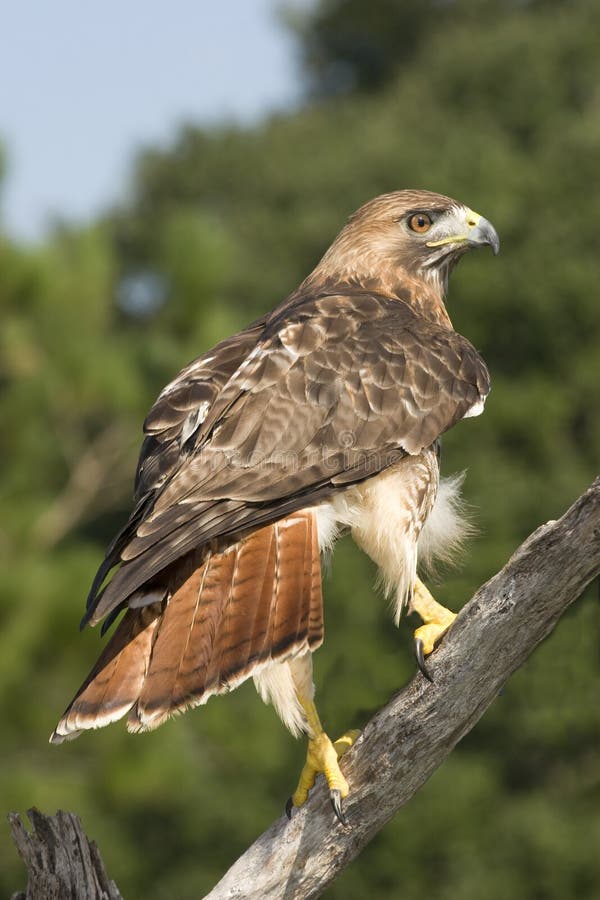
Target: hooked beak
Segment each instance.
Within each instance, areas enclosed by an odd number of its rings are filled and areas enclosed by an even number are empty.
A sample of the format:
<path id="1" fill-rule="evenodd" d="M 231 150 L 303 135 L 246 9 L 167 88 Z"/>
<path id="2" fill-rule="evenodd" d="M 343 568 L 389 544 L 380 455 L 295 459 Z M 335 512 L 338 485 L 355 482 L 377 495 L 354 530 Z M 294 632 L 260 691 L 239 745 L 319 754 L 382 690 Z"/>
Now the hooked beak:
<path id="1" fill-rule="evenodd" d="M 495 256 L 499 253 L 500 243 L 497 232 L 488 220 L 467 208 L 462 208 L 450 221 L 451 233 L 435 241 L 427 241 L 427 246 L 433 248 L 447 245 L 457 247 L 469 248 L 490 245 Z"/>
<path id="2" fill-rule="evenodd" d="M 489 221 L 483 217 L 479 217 L 477 223 L 470 226 L 466 239 L 467 245 L 471 247 L 478 247 L 486 245 L 491 246 L 494 255 L 498 255 L 500 247 L 500 242 L 499 237 L 495 229 Z"/>

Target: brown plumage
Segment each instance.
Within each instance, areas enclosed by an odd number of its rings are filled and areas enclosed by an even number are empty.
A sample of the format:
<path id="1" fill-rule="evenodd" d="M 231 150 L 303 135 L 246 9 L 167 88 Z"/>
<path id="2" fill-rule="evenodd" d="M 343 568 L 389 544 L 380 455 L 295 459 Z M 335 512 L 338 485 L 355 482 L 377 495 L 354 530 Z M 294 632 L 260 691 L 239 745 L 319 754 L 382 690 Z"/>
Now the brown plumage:
<path id="1" fill-rule="evenodd" d="M 62 720 L 71 738 L 86 728 L 108 724 L 128 713 L 128 728 L 133 731 L 157 727 L 171 714 L 205 702 L 211 695 L 229 691 L 261 666 L 285 656 L 292 645 L 299 653 L 317 648 L 323 640 L 321 577 L 316 515 L 310 512 L 302 512 L 251 532 L 221 552 L 195 551 L 187 555 L 165 577 L 165 593 L 170 599 L 137 609 L 128 609 L 103 653 Z"/>
<path id="2" fill-rule="evenodd" d="M 319 549 L 330 542 L 336 528 L 348 528 L 376 560 L 380 547 L 394 542 L 365 532 L 378 478 L 393 476 L 391 484 L 413 487 L 403 493 L 404 512 L 398 540 L 412 545 L 414 560 L 404 545 L 398 545 L 397 562 L 389 562 L 390 548 L 378 562 L 394 572 L 395 583 L 405 582 L 397 609 L 406 599 L 420 531 L 433 505 L 439 476 L 434 448 L 441 434 L 463 417 L 479 412 L 490 386 L 486 366 L 470 343 L 453 330 L 443 302 L 449 272 L 467 247 L 498 242 L 491 225 L 448 197 L 421 191 L 402 191 L 375 199 L 355 213 L 321 261 L 300 287 L 272 312 L 191 363 L 163 390 L 146 419 L 144 441 L 137 470 L 134 512 L 109 549 L 91 589 L 84 624 L 125 613 L 96 666 L 59 723 L 52 739 L 57 742 L 126 715 L 131 730 L 155 727 L 173 713 L 232 688 L 251 675 L 293 730 L 302 726 L 302 713 L 292 699 L 278 699 L 266 667 L 304 657 L 321 642 L 323 633 Z M 427 235 L 411 231 L 413 214 L 425 212 L 432 222 Z"/>

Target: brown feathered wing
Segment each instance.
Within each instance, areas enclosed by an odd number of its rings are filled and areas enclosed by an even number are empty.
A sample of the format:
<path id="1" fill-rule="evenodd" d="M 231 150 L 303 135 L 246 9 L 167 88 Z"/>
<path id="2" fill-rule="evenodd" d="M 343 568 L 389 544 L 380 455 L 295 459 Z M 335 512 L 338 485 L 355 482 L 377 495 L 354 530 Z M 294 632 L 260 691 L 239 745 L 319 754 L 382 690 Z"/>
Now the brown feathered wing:
<path id="1" fill-rule="evenodd" d="M 337 491 L 379 472 L 407 453 L 419 453 L 486 397 L 489 387 L 487 368 L 471 344 L 453 330 L 417 316 L 406 303 L 357 290 L 342 294 L 311 296 L 292 313 L 270 320 L 252 350 L 231 376 L 179 453 L 178 462 L 160 484 L 146 495 L 121 536 L 110 563 L 123 563 L 105 588 L 99 591 L 107 566 L 92 588 L 85 621 L 98 622 L 157 574 L 186 553 L 213 540 L 226 540 L 238 533 L 267 524 L 333 496 Z"/>

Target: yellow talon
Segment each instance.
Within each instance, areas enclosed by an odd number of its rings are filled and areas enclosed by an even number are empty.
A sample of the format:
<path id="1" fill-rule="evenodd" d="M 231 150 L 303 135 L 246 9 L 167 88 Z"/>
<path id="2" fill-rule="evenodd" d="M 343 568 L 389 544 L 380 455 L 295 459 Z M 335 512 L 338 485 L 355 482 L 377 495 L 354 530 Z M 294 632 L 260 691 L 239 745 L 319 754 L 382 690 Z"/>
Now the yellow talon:
<path id="1" fill-rule="evenodd" d="M 311 734 L 308 741 L 307 755 L 297 787 L 289 801 L 286 810 L 290 816 L 291 806 L 300 807 L 306 802 L 309 790 L 313 787 L 318 774 L 323 774 L 327 782 L 333 807 L 337 817 L 343 824 L 347 824 L 341 805 L 341 800 L 349 795 L 349 786 L 340 769 L 338 760 L 349 750 L 360 734 L 359 730 L 349 730 L 333 743 L 323 730 L 313 701 L 298 695 L 298 699 L 304 709 Z"/>
<path id="2" fill-rule="evenodd" d="M 350 729 L 337 739 L 333 744 L 333 746 L 336 752 L 338 759 L 342 757 L 353 745 L 361 734 L 360 729 Z"/>
<path id="3" fill-rule="evenodd" d="M 411 603 L 411 611 L 416 611 L 423 620 L 424 624 L 415 630 L 414 634 L 417 659 L 419 666 L 426 678 L 433 680 L 423 662 L 423 657 L 432 653 L 436 643 L 450 627 L 457 615 L 439 604 L 421 581 L 417 579 L 413 588 L 413 595 Z"/>
<path id="4" fill-rule="evenodd" d="M 451 617 L 444 623 L 438 622 L 425 624 L 416 629 L 414 633 L 415 640 L 421 640 L 422 642 L 424 655 L 429 655 L 433 650 L 437 641 L 448 629 L 457 615 L 450 613 Z"/>
<path id="5" fill-rule="evenodd" d="M 309 790 L 313 787 L 317 774 L 323 773 L 330 790 L 339 790 L 342 798 L 346 797 L 349 792 L 348 784 L 339 767 L 338 756 L 335 746 L 325 732 L 321 732 L 316 738 L 309 738 L 306 762 L 302 770 L 297 788 L 292 797 L 293 806 L 300 807 L 306 802 Z"/>

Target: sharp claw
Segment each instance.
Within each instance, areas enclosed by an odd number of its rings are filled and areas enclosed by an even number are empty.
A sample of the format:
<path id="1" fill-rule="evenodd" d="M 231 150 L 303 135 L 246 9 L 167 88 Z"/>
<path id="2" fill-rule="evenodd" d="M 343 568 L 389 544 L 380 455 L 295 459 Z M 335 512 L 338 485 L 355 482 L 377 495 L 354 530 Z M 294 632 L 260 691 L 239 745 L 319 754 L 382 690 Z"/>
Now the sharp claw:
<path id="1" fill-rule="evenodd" d="M 339 822 L 346 827 L 348 826 L 348 822 L 343 810 L 342 803 L 341 793 L 339 789 L 332 789 L 330 792 L 330 800 L 335 814 Z"/>
<path id="2" fill-rule="evenodd" d="M 291 820 L 292 816 L 293 803 L 291 795 L 287 800 L 285 806 L 285 812 L 288 819 Z"/>
<path id="3" fill-rule="evenodd" d="M 433 683 L 433 678 L 425 663 L 423 648 L 423 642 L 420 638 L 416 638 L 414 645 L 415 656 L 418 667 L 423 675 L 429 682 Z"/>

